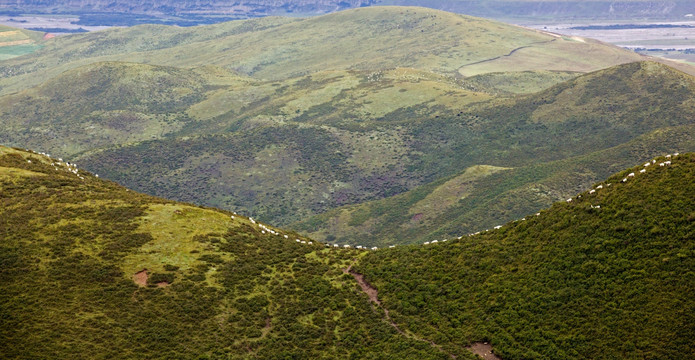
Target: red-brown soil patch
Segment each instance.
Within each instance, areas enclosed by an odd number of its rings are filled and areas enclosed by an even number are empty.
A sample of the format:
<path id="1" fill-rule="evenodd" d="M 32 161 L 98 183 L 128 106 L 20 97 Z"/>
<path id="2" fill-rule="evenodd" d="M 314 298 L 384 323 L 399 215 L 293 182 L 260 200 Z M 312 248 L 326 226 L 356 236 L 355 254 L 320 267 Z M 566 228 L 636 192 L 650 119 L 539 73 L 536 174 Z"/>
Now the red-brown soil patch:
<path id="1" fill-rule="evenodd" d="M 133 281 L 138 285 L 143 287 L 147 286 L 148 275 L 147 270 L 148 269 L 143 269 L 133 275 Z"/>
<path id="2" fill-rule="evenodd" d="M 416 222 L 421 220 L 424 216 L 424 214 L 422 213 L 418 213 L 414 215 L 413 215 L 411 219 L 411 221 Z"/>
<path id="3" fill-rule="evenodd" d="M 493 350 L 492 346 L 487 343 L 477 342 L 466 348 L 470 351 L 477 355 L 486 360 L 503 360 L 496 355 L 492 352 Z"/>
<path id="4" fill-rule="evenodd" d="M 45 35 L 44 33 L 43 40 L 45 40 L 53 38 L 57 37 L 55 36 L 57 35 L 50 33 L 46 33 Z"/>
<path id="5" fill-rule="evenodd" d="M 156 283 L 157 287 L 165 287 L 169 285 L 170 285 L 170 283 L 166 281 L 163 281 Z"/>

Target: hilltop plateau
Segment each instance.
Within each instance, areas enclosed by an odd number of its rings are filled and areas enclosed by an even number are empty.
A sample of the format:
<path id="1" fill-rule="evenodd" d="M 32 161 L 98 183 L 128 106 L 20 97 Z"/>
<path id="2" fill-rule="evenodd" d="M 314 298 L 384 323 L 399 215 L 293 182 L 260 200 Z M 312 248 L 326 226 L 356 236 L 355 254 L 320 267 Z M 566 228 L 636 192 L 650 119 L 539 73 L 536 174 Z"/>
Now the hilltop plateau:
<path id="1" fill-rule="evenodd" d="M 124 61 L 183 67 L 215 65 L 260 79 L 276 80 L 328 70 L 380 70 L 399 67 L 410 67 L 425 71 L 446 74 L 462 73 L 467 76 L 484 73 L 535 70 L 572 71 L 587 72 L 623 63 L 645 59 L 641 55 L 610 45 L 587 39 L 572 38 L 479 18 L 416 7 L 370 7 L 343 11 L 311 18 L 292 18 L 272 17 L 185 28 L 159 25 L 145 25 L 58 37 L 45 43 L 44 47 L 29 55 L 3 62 L 0 66 L 0 91 L 5 94 L 36 85 L 67 70 L 89 63 L 107 61 Z"/>

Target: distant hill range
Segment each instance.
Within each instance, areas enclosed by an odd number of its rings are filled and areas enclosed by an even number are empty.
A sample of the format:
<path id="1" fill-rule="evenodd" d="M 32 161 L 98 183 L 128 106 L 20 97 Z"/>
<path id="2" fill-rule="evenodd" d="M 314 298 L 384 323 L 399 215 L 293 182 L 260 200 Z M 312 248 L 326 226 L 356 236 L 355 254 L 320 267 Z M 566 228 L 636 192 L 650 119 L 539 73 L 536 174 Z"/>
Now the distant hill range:
<path id="1" fill-rule="evenodd" d="M 692 105 L 695 89 L 693 77 L 656 62 L 638 62 L 646 57 L 590 39 L 568 37 L 468 16 L 415 7 L 368 7 L 305 19 L 272 17 L 194 27 L 147 25 L 65 36 L 43 41 L 41 50 L 0 63 L 0 143 L 43 150 L 77 162 L 105 177 L 149 194 L 239 211 L 277 225 L 286 225 L 327 242 L 381 245 L 432 240 L 465 231 L 484 229 L 537 210 L 580 190 L 626 165 L 628 159 L 648 158 L 670 150 L 695 151 L 689 132 L 695 115 Z"/>
<path id="2" fill-rule="evenodd" d="M 350 8 L 367 6 L 375 4 L 376 0 L 261 0 L 231 1 L 215 0 L 201 1 L 157 0 L 136 1 L 132 0 L 118 1 L 87 0 L 49 1 L 14 1 L 2 0 L 0 4 L 0 9 L 28 11 L 51 12 L 83 12 L 128 13 L 158 15 L 198 15 L 202 14 L 233 15 L 243 15 L 253 17 L 269 15 L 279 13 L 326 13 Z"/>
<path id="3" fill-rule="evenodd" d="M 177 1 L 171 0 L 133 1 L 71 0 L 67 1 L 1 0 L 0 10 L 21 12 L 64 13 L 73 13 L 77 12 L 110 14 L 115 13 L 145 14 L 153 16 L 171 16 L 196 17 L 213 15 L 218 16 L 253 17 L 281 14 L 298 14 L 305 15 L 326 13 L 349 8 L 377 5 L 397 5 L 420 6 L 484 17 L 511 19 L 623 19 L 681 19 L 688 14 L 695 13 L 695 3 L 688 0 L 657 1 L 653 0 L 620 0 L 616 1 L 596 0 L 463 0 L 323 0 L 319 1 L 297 0 L 265 0 L 227 1 L 216 0 L 202 1 Z"/>

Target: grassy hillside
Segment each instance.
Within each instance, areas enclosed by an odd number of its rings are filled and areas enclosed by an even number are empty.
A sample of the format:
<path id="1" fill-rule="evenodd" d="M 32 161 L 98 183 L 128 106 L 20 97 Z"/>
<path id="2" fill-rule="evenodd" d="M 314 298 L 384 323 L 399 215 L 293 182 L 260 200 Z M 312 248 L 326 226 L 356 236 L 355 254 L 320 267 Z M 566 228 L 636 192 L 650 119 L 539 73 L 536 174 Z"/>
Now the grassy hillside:
<path id="1" fill-rule="evenodd" d="M 482 234 L 423 246 L 403 246 L 371 252 L 331 247 L 229 212 L 187 205 L 139 194 L 53 159 L 29 151 L 0 147 L 0 302 L 4 326 L 0 328 L 0 349 L 5 357 L 98 358 L 370 358 L 473 359 L 469 344 L 486 340 L 503 359 L 542 358 L 687 358 L 693 351 L 690 339 L 695 336 L 693 255 L 695 154 L 683 154 L 668 159 L 661 157 L 642 174 L 640 166 L 624 170 L 594 186 L 596 193 L 584 192 L 541 213 Z M 465 175 L 469 179 L 509 170 L 481 167 Z"/>
<path id="2" fill-rule="evenodd" d="M 481 234 L 423 246 L 406 246 L 372 253 L 360 260 L 357 269 L 378 292 L 378 298 L 393 320 L 404 329 L 432 339 L 448 352 L 455 352 L 472 341 L 488 341 L 502 359 L 660 359 L 691 358 L 694 350 L 691 339 L 695 336 L 695 272 L 695 202 L 695 187 L 692 180 L 695 175 L 695 155 L 691 153 L 671 158 L 660 157 L 641 174 L 642 165 L 624 170 L 592 186 L 595 192 L 584 191 L 569 202 L 556 203 L 550 209 Z M 668 160 L 673 163 L 660 168 L 659 163 Z"/>
<path id="3" fill-rule="evenodd" d="M 47 77 L 53 77 L 68 69 L 98 61 L 126 61 L 187 67 L 213 64 L 261 79 L 280 79 L 327 70 L 379 70 L 397 67 L 411 67 L 430 72 L 455 74 L 460 68 L 465 75 L 489 72 L 535 70 L 589 71 L 644 58 L 632 52 L 591 41 L 584 42 L 493 21 L 422 8 L 404 7 L 376 7 L 349 10 L 322 16 L 303 19 L 266 18 L 187 28 L 159 26 L 139 26 L 61 37 L 47 42 L 44 48 L 28 56 L 4 62 L 0 67 L 2 94 L 37 85 Z M 552 70 L 545 64 L 536 63 L 539 52 L 552 57 Z M 513 54 L 513 64 L 502 62 L 509 54 Z"/>
<path id="4" fill-rule="evenodd" d="M 378 71 L 326 71 L 282 81 L 262 81 L 236 75 L 212 65 L 189 70 L 169 67 L 108 61 L 76 68 L 42 85 L 0 98 L 0 113 L 7 128 L 0 136 L 5 144 L 34 146 L 75 161 L 102 175 L 142 192 L 239 211 L 278 224 L 290 224 L 338 207 L 386 198 L 460 173 L 471 166 L 484 165 L 515 169 L 583 155 L 620 145 L 657 130 L 692 124 L 694 86 L 693 78 L 657 63 L 633 63 L 593 73 L 526 97 L 493 99 L 493 93 L 505 92 L 496 74 L 460 79 L 407 68 Z M 345 218 L 345 212 L 332 213 L 297 226 L 323 240 L 330 234 L 338 239 L 370 233 L 382 228 L 404 242 L 437 235 L 443 224 L 433 220 L 441 215 L 422 217 L 419 211 L 392 216 L 381 218 L 387 211 L 373 204 L 377 210 L 363 211 L 358 220 L 335 223 L 336 216 Z M 550 188 L 548 196 L 544 191 L 531 191 L 520 211 L 536 210 L 609 173 L 592 173 L 577 183 Z M 549 170 L 540 175 L 512 180 L 497 197 L 555 173 Z M 457 215 L 458 223 L 506 221 L 513 214 L 481 215 L 462 221 Z M 487 200 L 464 210 L 477 212 L 483 207 L 498 208 Z M 639 156 L 653 156 L 658 145 L 653 144 Z M 674 147 L 689 151 L 689 145 L 666 142 Z M 519 73 L 528 80 L 538 73 Z M 392 228 L 404 224 L 404 234 Z M 369 222 L 364 213 L 375 215 Z M 424 219 L 412 224 L 411 217 Z"/>
<path id="5" fill-rule="evenodd" d="M 0 351 L 5 358 L 49 357 L 57 359 L 92 358 L 374 358 L 414 356 L 425 359 L 444 359 L 448 356 L 425 342 L 401 335 L 372 308 L 353 278 L 341 271 L 364 251 L 329 248 L 289 232 L 270 227 L 231 213 L 172 202 L 132 192 L 111 182 L 103 181 L 89 173 L 35 153 L 0 146 L 0 315 L 4 321 L 0 331 Z"/>
<path id="6" fill-rule="evenodd" d="M 4 143 L 22 144 L 36 148 L 46 149 L 64 156 L 91 149 L 160 137 L 178 131 L 194 120 L 186 114 L 187 109 L 204 99 L 207 93 L 222 86 L 229 86 L 244 80 L 231 74 L 203 72 L 167 67 L 128 63 L 109 62 L 92 64 L 68 71 L 34 88 L 0 98 L 0 116 L 3 120 L 4 128 L 0 136 Z M 209 78 L 218 74 L 214 80 Z"/>
<path id="7" fill-rule="evenodd" d="M 260 105 L 250 107 L 253 118 L 233 111 L 198 122 L 182 130 L 181 135 L 82 154 L 78 160 L 92 170 L 140 191 L 231 209 L 243 210 L 249 214 L 279 224 L 294 222 L 336 207 L 389 197 L 456 174 L 476 165 L 531 169 L 544 163 L 583 156 L 631 142 L 642 136 L 692 124 L 695 108 L 690 104 L 695 93 L 695 83 L 691 77 L 656 63 L 635 63 L 590 74 L 541 93 L 515 99 L 457 106 L 456 97 L 450 94 L 451 108 L 440 105 L 446 101 L 425 102 L 368 118 L 358 114 L 370 104 L 359 97 L 351 99 L 339 89 L 356 76 L 326 77 L 292 83 L 275 97 L 292 100 L 276 103 L 251 92 Z M 605 155 L 596 162 L 603 165 L 587 175 L 583 170 L 573 175 L 578 181 L 528 193 L 529 202 L 518 210 L 524 212 L 534 211 L 609 174 L 602 170 L 621 163 Z M 340 238 L 373 231 L 373 226 L 360 230 L 342 227 L 364 224 L 365 216 L 328 228 L 336 219 L 333 213 L 297 227 L 322 239 L 329 234 Z M 380 91 L 412 88 L 406 92 L 393 91 L 398 97 L 394 101 L 411 101 L 411 93 L 429 96 L 417 82 L 396 82 L 386 79 L 383 90 L 379 82 L 369 82 L 363 77 L 350 91 L 365 89 L 376 99 Z M 640 158 L 673 149 L 691 150 L 687 137 L 673 137 L 638 145 Z M 504 182 L 504 191 L 484 194 L 497 197 L 561 173 L 555 165 L 532 176 L 524 175 Z M 372 219 L 378 227 L 387 224 L 408 224 L 419 212 L 400 214 L 397 221 Z M 493 216 L 479 214 L 464 222 L 473 226 L 481 217 L 487 221 L 506 221 L 512 214 L 501 213 Z M 466 212 L 488 208 L 502 197 L 469 204 Z M 416 225 L 399 241 L 413 241 L 424 235 Z M 221 94 L 208 103 L 215 105 L 238 97 Z M 461 99 L 474 99 L 477 95 L 461 91 Z M 380 210 L 372 214 L 380 216 L 388 210 Z M 215 112 L 225 108 L 209 105 Z"/>
<path id="8" fill-rule="evenodd" d="M 383 245 L 387 244 L 428 241 L 473 232 L 492 227 L 549 205 L 578 191 L 628 165 L 627 159 L 646 159 L 674 149 L 695 150 L 692 138 L 694 110 L 692 100 L 695 88 L 693 78 L 654 63 L 624 65 L 577 78 L 540 93 L 521 98 L 505 104 L 482 107 L 456 118 L 429 122 L 411 136 L 419 141 L 413 147 L 425 155 L 408 168 L 410 173 L 421 173 L 425 178 L 430 170 L 447 176 L 395 197 L 337 209 L 293 225 L 297 229 L 323 240 Z M 504 171 L 479 171 L 481 164 L 488 170 L 490 165 L 508 169 Z M 456 200 L 440 201 L 441 193 L 447 194 Z M 474 178 L 467 176 L 472 171 L 481 176 Z M 509 134 L 506 139 L 495 138 L 501 134 Z"/>

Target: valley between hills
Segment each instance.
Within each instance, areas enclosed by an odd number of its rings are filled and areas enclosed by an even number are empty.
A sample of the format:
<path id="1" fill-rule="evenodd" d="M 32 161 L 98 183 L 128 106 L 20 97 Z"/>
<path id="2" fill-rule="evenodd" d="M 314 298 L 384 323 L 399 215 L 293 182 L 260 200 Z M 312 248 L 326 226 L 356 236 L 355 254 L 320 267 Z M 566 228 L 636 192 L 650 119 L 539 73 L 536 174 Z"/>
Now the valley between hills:
<path id="1" fill-rule="evenodd" d="M 0 309 L 2 358 L 216 358 L 475 359 L 477 355 L 500 359 L 667 359 L 692 357 L 695 336 L 693 254 L 695 147 L 695 67 L 630 52 L 592 39 L 569 37 L 474 17 L 415 7 L 367 7 L 307 18 L 269 17 L 191 27 L 143 25 L 49 38 L 40 33 L 1 28 L 24 42 L 0 62 Z"/>

